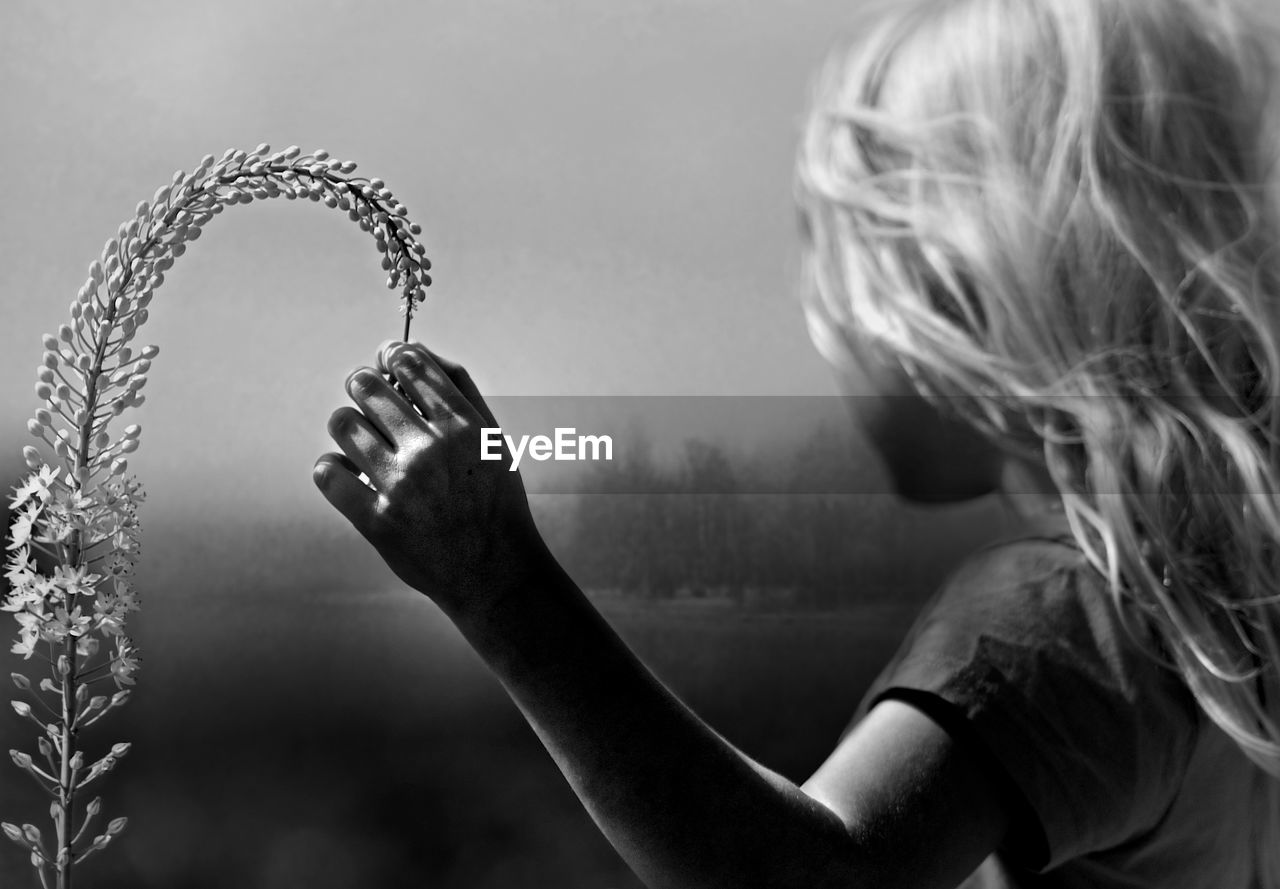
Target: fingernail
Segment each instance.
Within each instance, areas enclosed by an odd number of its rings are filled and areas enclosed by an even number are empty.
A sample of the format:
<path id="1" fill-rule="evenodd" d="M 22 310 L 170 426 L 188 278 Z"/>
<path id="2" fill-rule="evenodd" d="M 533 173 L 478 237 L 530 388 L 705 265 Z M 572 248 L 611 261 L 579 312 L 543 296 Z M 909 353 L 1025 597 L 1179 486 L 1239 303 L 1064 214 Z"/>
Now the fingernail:
<path id="1" fill-rule="evenodd" d="M 396 363 L 412 368 L 419 368 L 425 365 L 420 354 L 414 350 L 409 348 L 404 348 L 394 355 L 392 360 Z"/>
<path id="2" fill-rule="evenodd" d="M 369 369 L 361 367 L 351 373 L 347 379 L 345 387 L 349 393 L 355 388 L 365 388 L 370 384 L 367 376 Z"/>

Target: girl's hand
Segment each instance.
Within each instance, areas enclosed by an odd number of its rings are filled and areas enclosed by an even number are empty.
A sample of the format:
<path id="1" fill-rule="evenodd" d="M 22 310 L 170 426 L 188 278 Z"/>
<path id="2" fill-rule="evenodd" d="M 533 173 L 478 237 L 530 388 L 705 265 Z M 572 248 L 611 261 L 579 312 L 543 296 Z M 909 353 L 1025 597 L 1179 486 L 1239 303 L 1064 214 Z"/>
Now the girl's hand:
<path id="1" fill-rule="evenodd" d="M 405 583 L 431 597 L 451 618 L 485 606 L 523 582 L 550 557 L 535 527 L 519 473 L 509 471 L 510 454 L 499 461 L 481 461 L 481 428 L 499 426 L 464 369 L 435 355 L 421 345 L 388 341 L 379 351 L 376 369 L 361 366 L 348 377 L 345 387 L 357 407 L 343 406 L 331 415 L 327 431 L 344 453 L 325 453 L 315 464 L 313 479 L 327 499 L 357 528 Z M 391 373 L 396 388 L 379 371 Z"/>

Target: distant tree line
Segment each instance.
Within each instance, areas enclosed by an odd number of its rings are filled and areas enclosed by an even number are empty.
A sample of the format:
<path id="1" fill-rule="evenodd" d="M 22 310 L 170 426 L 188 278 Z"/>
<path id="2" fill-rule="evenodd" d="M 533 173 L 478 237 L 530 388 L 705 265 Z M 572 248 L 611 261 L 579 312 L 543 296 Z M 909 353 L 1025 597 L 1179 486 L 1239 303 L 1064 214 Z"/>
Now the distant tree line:
<path id="1" fill-rule="evenodd" d="M 567 568 L 585 589 L 616 591 L 641 598 L 665 599 L 677 596 L 722 596 L 741 602 L 751 597 L 816 608 L 829 608 L 875 600 L 935 578 L 906 517 L 883 485 L 869 456 L 860 466 L 846 438 L 821 426 L 802 445 L 783 456 L 751 459 L 730 455 L 720 444 L 689 439 L 675 464 L 661 465 L 646 447 L 631 448 L 625 461 L 597 466 L 574 501 L 558 551 Z"/>

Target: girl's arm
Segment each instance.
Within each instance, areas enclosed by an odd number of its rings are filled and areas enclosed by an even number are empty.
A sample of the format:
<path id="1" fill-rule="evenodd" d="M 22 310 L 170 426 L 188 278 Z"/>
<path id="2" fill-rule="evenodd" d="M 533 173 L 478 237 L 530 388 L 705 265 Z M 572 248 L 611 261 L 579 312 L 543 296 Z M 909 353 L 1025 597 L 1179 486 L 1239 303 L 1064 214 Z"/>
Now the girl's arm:
<path id="1" fill-rule="evenodd" d="M 444 363 L 418 346 L 394 349 L 388 363 L 412 406 L 370 368 L 354 373 L 347 386 L 360 411 L 345 407 L 334 414 L 329 430 L 346 455 L 327 454 L 316 464 L 316 483 L 405 581 L 437 602 L 501 680 L 606 836 L 647 884 L 654 887 L 904 887 L 952 889 L 996 847 L 1008 823 L 989 775 L 931 719 L 906 704 L 888 700 L 875 708 L 802 788 L 749 759 L 697 718 L 636 659 L 551 556 L 535 529 L 517 473 L 506 472 L 509 462 L 480 462 L 480 428 L 498 426 L 462 369 Z"/>

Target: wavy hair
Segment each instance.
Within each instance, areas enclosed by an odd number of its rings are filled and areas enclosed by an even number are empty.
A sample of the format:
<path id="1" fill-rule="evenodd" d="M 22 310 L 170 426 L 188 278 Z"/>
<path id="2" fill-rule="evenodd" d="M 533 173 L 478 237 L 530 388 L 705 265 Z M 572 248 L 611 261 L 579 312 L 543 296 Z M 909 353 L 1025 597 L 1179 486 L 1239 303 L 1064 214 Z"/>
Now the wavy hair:
<path id="1" fill-rule="evenodd" d="M 1178 670 L 1203 711 L 1260 767 L 1280 779 L 1280 211 L 1277 183 L 1277 26 L 1261 5 L 1215 0 L 895 0 L 870 14 L 856 42 L 832 55 L 817 82 L 798 155 L 796 189 L 805 234 L 806 314 L 815 345 L 833 362 L 855 350 L 872 350 L 901 364 L 926 398 L 966 419 L 1007 450 L 1043 461 L 1061 496 L 1074 536 L 1115 596 L 1137 606 L 1158 641 L 1152 654 Z M 1280 886 L 1280 784 L 1264 780 L 1257 829 L 1269 886 Z"/>

